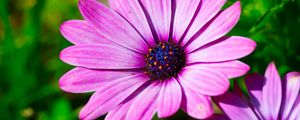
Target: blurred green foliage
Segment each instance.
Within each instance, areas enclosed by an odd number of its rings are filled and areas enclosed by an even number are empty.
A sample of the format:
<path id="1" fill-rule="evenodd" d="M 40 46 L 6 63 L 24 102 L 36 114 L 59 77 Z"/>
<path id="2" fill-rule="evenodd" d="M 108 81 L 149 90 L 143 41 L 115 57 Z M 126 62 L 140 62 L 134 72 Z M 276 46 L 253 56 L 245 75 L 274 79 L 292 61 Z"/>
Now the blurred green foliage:
<path id="1" fill-rule="evenodd" d="M 18 120 L 27 119 L 50 120 L 62 120 L 77 119 L 78 112 L 88 99 L 89 94 L 69 94 L 61 91 L 58 87 L 58 81 L 59 77 L 72 68 L 72 67 L 60 61 L 58 57 L 60 51 L 71 44 L 62 37 L 59 32 L 59 25 L 64 21 L 72 19 L 81 19 L 77 6 L 78 0 L 0 0 L 0 98 L 0 114 L 2 120 Z M 241 60 L 247 63 L 252 67 L 250 73 L 255 72 L 263 73 L 269 62 L 275 61 L 281 75 L 289 71 L 300 71 L 300 0 L 241 0 L 242 6 L 242 13 L 241 18 L 238 24 L 229 35 L 234 35 L 245 36 L 251 38 L 257 42 L 257 48 L 254 53 Z M 184 113 L 180 112 L 172 118 L 177 119 L 185 119 Z M 237 0 L 230 0 L 225 6 L 229 6 Z M 237 81 L 241 86 L 243 78 L 238 78 Z"/>

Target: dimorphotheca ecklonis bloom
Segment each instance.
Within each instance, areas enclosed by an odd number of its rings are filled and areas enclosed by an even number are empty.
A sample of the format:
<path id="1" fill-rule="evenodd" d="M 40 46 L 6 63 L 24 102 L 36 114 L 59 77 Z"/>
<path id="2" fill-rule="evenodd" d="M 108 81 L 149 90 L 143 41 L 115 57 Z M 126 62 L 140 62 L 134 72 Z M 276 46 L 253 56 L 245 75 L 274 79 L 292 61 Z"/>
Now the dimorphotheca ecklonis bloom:
<path id="1" fill-rule="evenodd" d="M 240 98 L 239 98 L 237 94 L 231 93 L 227 93 L 223 95 L 215 98 L 221 108 L 227 115 L 230 119 L 235 120 L 242 120 L 246 119 L 257 120 L 300 120 L 300 96 L 299 92 L 300 88 L 300 72 L 291 72 L 287 74 L 285 78 L 281 80 L 274 63 L 271 63 L 268 67 L 266 71 L 264 76 L 256 74 L 251 75 L 247 76 L 246 80 L 246 84 L 249 92 L 250 102 L 244 101 Z"/>
<path id="2" fill-rule="evenodd" d="M 64 75 L 59 81 L 60 87 L 65 91 L 74 93 L 95 92 L 87 103 L 82 109 L 79 116 L 82 119 L 94 119 L 107 113 L 106 119 L 110 120 L 125 119 L 133 120 L 146 119 L 151 119 L 156 112 L 160 118 L 169 117 L 181 108 L 191 116 L 195 118 L 205 118 L 210 116 L 213 111 L 210 96 L 214 96 L 222 94 L 229 88 L 229 82 L 228 78 L 238 77 L 246 73 L 249 69 L 248 65 L 236 60 L 249 54 L 255 49 L 256 43 L 247 38 L 235 36 L 229 37 L 222 37 L 231 30 L 238 21 L 241 11 L 240 2 L 237 2 L 225 10 L 221 10 L 226 0 L 109 0 L 110 8 L 94 0 L 79 0 L 79 8 L 83 16 L 84 20 L 73 20 L 65 22 L 60 29 L 63 36 L 75 45 L 67 48 L 61 52 L 60 57 L 63 61 L 77 67 Z"/>

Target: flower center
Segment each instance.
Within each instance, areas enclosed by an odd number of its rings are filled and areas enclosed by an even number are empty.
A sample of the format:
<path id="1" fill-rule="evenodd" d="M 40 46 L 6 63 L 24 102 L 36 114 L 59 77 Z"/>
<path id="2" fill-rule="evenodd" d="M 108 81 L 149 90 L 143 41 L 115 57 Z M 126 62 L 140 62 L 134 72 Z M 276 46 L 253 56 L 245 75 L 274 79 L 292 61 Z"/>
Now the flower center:
<path id="1" fill-rule="evenodd" d="M 164 80 L 169 79 L 173 77 L 177 77 L 178 74 L 181 70 L 186 64 L 186 59 L 184 51 L 180 46 L 171 42 L 161 42 L 155 46 L 150 48 L 149 51 L 149 52 L 146 56 L 146 67 L 145 71 L 149 76 L 151 80 Z"/>

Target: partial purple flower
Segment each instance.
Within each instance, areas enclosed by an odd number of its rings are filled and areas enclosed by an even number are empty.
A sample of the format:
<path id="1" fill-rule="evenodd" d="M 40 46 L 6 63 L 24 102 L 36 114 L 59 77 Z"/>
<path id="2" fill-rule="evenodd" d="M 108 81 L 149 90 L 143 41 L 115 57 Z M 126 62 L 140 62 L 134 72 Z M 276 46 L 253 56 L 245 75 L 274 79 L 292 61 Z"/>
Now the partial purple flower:
<path id="1" fill-rule="evenodd" d="M 238 36 L 224 37 L 235 25 L 239 18 L 241 10 L 239 1 L 225 10 L 221 10 L 226 0 L 109 0 L 110 8 L 94 0 L 79 0 L 79 8 L 85 20 L 73 20 L 63 23 L 60 29 L 64 37 L 75 45 L 67 48 L 61 52 L 60 57 L 63 61 L 77 67 L 64 75 L 59 82 L 60 88 L 65 91 L 75 93 L 95 92 L 87 103 L 80 112 L 79 119 L 94 119 L 108 113 L 105 119 L 110 120 L 127 119 L 132 120 L 151 119 L 156 112 L 160 118 L 165 118 L 170 116 L 177 112 L 180 108 L 192 117 L 200 119 L 209 117 L 213 112 L 210 96 L 214 96 L 222 94 L 229 88 L 229 78 L 237 77 L 246 73 L 249 69 L 248 65 L 236 60 L 249 54 L 255 49 L 256 43 L 247 38 Z"/>
<path id="2" fill-rule="evenodd" d="M 224 112 L 230 119 L 235 120 L 249 119 L 254 120 L 300 120 L 300 96 L 299 92 L 300 88 L 300 72 L 291 72 L 286 75 L 283 80 L 281 80 L 274 63 L 270 63 L 266 71 L 264 76 L 257 74 L 247 76 L 246 81 L 246 85 L 248 89 L 250 101 L 245 100 L 238 95 L 233 93 L 226 93 L 223 95 L 216 97 L 215 101 L 216 100 L 218 104 Z"/>

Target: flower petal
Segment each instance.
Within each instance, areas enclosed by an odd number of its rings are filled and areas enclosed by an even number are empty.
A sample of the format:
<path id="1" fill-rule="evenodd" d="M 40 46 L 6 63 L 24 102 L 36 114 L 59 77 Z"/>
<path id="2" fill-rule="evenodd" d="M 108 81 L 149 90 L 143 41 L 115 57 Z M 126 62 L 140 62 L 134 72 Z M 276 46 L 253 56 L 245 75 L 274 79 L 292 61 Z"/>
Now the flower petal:
<path id="1" fill-rule="evenodd" d="M 108 39 L 113 41 L 113 42 L 132 50 L 138 52 L 142 53 L 146 53 L 148 49 L 147 50 L 148 46 L 141 36 L 138 33 L 128 22 L 117 13 L 111 9 L 107 7 L 101 3 L 95 0 L 79 0 L 79 8 L 84 18 L 95 25 L 100 33 Z"/>
<path id="2" fill-rule="evenodd" d="M 296 101 L 295 100 L 294 105 L 291 111 L 289 111 L 290 113 L 289 120 L 299 120 L 300 116 L 299 112 L 300 114 L 300 94 L 298 94 Z"/>
<path id="3" fill-rule="evenodd" d="M 213 43 L 209 44 L 198 50 L 189 54 L 188 54 L 187 58 L 189 63 L 198 62 L 218 62 L 232 60 L 238 59 L 243 57 L 249 54 L 255 50 L 256 44 L 255 42 L 247 38 L 243 37 L 234 36 L 232 37 L 224 37 L 218 40 Z"/>
<path id="4" fill-rule="evenodd" d="M 144 84 L 138 89 L 128 97 L 114 109 L 107 114 L 105 118 L 105 120 L 123 120 L 125 119 L 130 107 L 134 104 L 136 103 L 134 102 L 137 97 L 136 96 L 138 95 L 146 88 L 152 83 L 148 82 Z"/>
<path id="5" fill-rule="evenodd" d="M 238 1 L 225 10 L 221 12 L 218 16 L 209 23 L 207 27 L 201 28 L 199 36 L 197 33 L 195 39 L 191 38 L 190 44 L 185 44 L 186 47 L 187 45 L 187 52 L 189 53 L 197 49 L 202 46 L 207 44 L 218 39 L 228 33 L 236 24 L 237 23 L 240 16 L 241 11 L 240 2 Z"/>
<path id="6" fill-rule="evenodd" d="M 109 3 L 110 7 L 119 13 L 130 22 L 143 37 L 146 41 L 147 40 L 150 45 L 153 46 L 155 43 L 152 33 L 145 15 L 142 8 L 139 3 L 138 0 L 109 0 Z"/>
<path id="7" fill-rule="evenodd" d="M 210 98 L 200 93 L 194 91 L 187 87 L 183 85 L 182 84 L 183 90 L 183 96 L 181 106 L 182 109 L 190 116 L 197 119 L 204 119 L 210 117 L 213 113 L 213 109 L 212 104 Z"/>
<path id="8" fill-rule="evenodd" d="M 181 102 L 182 95 L 181 88 L 179 84 L 176 79 L 172 78 L 172 79 L 164 81 L 163 85 L 162 86 L 161 90 L 159 94 L 158 103 L 158 117 L 160 118 L 164 118 L 169 117 L 174 114 L 176 113 L 180 106 Z"/>
<path id="9" fill-rule="evenodd" d="M 155 30 L 156 30 L 158 37 L 160 41 L 168 41 L 169 37 L 169 36 L 171 21 L 172 5 L 171 0 L 140 0 L 142 4 L 145 8 L 149 15 L 151 19 Z"/>
<path id="10" fill-rule="evenodd" d="M 266 80 L 264 76 L 257 74 L 253 74 L 251 75 L 246 76 L 246 80 L 245 80 L 248 91 L 249 92 L 250 100 L 254 108 L 254 109 L 259 116 L 259 117 L 263 119 L 263 117 L 261 117 L 266 115 L 266 111 L 262 99 L 262 91 L 263 87 L 265 84 Z"/>
<path id="11" fill-rule="evenodd" d="M 77 67 L 63 75 L 60 79 L 59 82 L 59 86 L 62 90 L 73 93 L 83 93 L 95 91 L 108 83 L 117 79 L 119 79 L 125 77 L 134 75 L 140 73 L 138 72 L 122 71 L 118 71 L 98 70 L 94 70 L 83 68 Z"/>
<path id="12" fill-rule="evenodd" d="M 158 82 L 154 82 L 149 86 L 146 89 L 140 93 L 134 101 L 134 104 L 129 108 L 128 113 L 126 117 L 126 120 L 151 120 L 154 115 L 156 111 L 157 107 L 157 100 L 162 84 Z"/>
<path id="13" fill-rule="evenodd" d="M 182 85 L 208 96 L 214 96 L 222 94 L 229 89 L 229 81 L 225 75 L 220 72 L 215 71 L 209 68 L 199 67 L 198 68 L 192 67 L 187 67 L 183 69 L 182 73 L 178 75 L 179 81 Z"/>
<path id="14" fill-rule="evenodd" d="M 255 114 L 254 111 L 252 111 L 250 107 L 236 95 L 228 92 L 224 94 L 216 97 L 214 99 L 216 102 L 231 120 L 258 120 L 258 119 Z"/>
<path id="15" fill-rule="evenodd" d="M 77 45 L 84 44 L 116 44 L 109 40 L 107 39 L 98 32 L 94 25 L 83 20 L 71 20 L 63 23 L 60 27 L 60 31 L 65 38 L 69 41 L 74 44 L 79 44 Z"/>
<path id="16" fill-rule="evenodd" d="M 194 19 L 195 19 L 191 25 L 191 26 L 188 31 L 185 38 L 183 40 L 183 44 L 181 45 L 184 45 L 206 24 L 220 11 L 222 7 L 226 2 L 226 0 L 201 0 L 201 4 L 199 12 L 194 15 L 196 15 Z M 183 1 L 185 0 L 181 0 Z"/>
<path id="17" fill-rule="evenodd" d="M 231 120 L 228 118 L 229 117 L 224 114 L 213 114 L 212 116 L 207 119 L 204 120 Z"/>
<path id="18" fill-rule="evenodd" d="M 291 112 L 290 112 L 298 96 L 300 96 L 299 94 L 300 86 L 300 73 L 298 72 L 291 72 L 287 74 L 286 77 L 283 82 L 283 93 L 284 91 L 283 107 L 281 107 L 282 109 L 283 114 L 282 115 L 282 119 L 288 119 L 288 117 Z"/>
<path id="19" fill-rule="evenodd" d="M 187 29 L 188 25 L 191 24 L 193 16 L 198 13 L 197 8 L 201 6 L 201 0 L 177 0 L 176 7 L 176 9 L 174 17 L 174 21 L 173 36 L 172 40 L 176 41 L 177 42 L 179 41 L 184 33 Z"/>
<path id="20" fill-rule="evenodd" d="M 131 51 L 127 49 L 110 45 L 106 45 L 102 44 L 104 45 L 84 45 L 72 46 L 65 49 L 60 53 L 60 56 L 61 60 L 71 65 L 84 67 L 96 69 L 124 69 L 141 68 L 145 65 L 143 56 L 137 53 Z"/>
<path id="21" fill-rule="evenodd" d="M 142 74 L 138 74 L 133 76 L 128 77 L 119 79 L 112 82 L 104 86 L 95 93 L 92 96 L 88 102 L 81 110 L 79 115 L 80 119 L 95 119 L 100 116 L 101 116 L 115 108 L 118 105 L 137 89 L 144 83 L 148 80 L 148 76 L 143 73 Z"/>
<path id="22" fill-rule="evenodd" d="M 126 113 L 127 115 L 129 108 L 135 103 L 131 102 L 135 99 L 132 99 L 131 101 L 124 104 L 121 104 L 116 107 L 116 108 L 111 111 L 106 115 L 105 120 L 124 120 L 126 116 Z"/>
<path id="23" fill-rule="evenodd" d="M 274 63 L 270 63 L 265 73 L 266 82 L 264 87 L 263 88 L 263 104 L 265 105 L 266 111 L 267 116 L 264 117 L 272 119 L 277 119 L 279 113 L 282 97 L 282 93 L 281 80 L 275 65 Z"/>
<path id="24" fill-rule="evenodd" d="M 198 63 L 190 65 L 188 66 L 201 67 L 207 67 L 212 69 L 216 71 L 222 72 L 229 78 L 235 78 L 241 76 L 245 74 L 249 71 L 250 67 L 246 64 L 242 62 L 238 61 L 229 61 L 227 62 L 208 63 Z"/>

